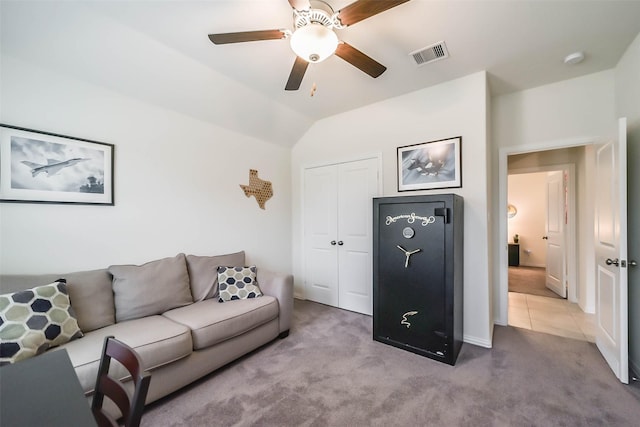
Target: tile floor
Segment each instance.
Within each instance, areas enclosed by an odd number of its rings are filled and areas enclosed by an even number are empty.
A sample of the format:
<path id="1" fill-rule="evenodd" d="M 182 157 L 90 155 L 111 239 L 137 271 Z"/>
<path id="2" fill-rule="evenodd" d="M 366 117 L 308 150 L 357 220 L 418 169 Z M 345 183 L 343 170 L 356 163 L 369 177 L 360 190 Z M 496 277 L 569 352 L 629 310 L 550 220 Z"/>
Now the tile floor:
<path id="1" fill-rule="evenodd" d="M 560 336 L 592 342 L 595 342 L 595 315 L 584 313 L 577 304 L 571 303 L 564 299 L 550 298 L 520 293 L 509 292 L 508 313 L 508 324 L 512 326 L 550 334 Z"/>

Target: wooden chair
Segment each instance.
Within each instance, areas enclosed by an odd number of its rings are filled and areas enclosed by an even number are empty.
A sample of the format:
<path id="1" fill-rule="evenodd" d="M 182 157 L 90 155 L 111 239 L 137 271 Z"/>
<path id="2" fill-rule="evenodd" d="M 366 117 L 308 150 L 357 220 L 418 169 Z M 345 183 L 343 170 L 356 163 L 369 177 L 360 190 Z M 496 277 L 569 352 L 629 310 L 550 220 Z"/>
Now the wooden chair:
<path id="1" fill-rule="evenodd" d="M 117 422 L 102 409 L 105 395 L 112 400 L 120 410 L 125 427 L 135 427 L 139 426 L 151 377 L 147 371 L 143 371 L 140 357 L 132 348 L 111 336 L 105 338 L 91 409 L 99 426 L 118 426 Z M 134 392 L 131 399 L 120 381 L 108 375 L 110 365 L 112 357 L 121 363 L 130 373 L 134 386 Z"/>

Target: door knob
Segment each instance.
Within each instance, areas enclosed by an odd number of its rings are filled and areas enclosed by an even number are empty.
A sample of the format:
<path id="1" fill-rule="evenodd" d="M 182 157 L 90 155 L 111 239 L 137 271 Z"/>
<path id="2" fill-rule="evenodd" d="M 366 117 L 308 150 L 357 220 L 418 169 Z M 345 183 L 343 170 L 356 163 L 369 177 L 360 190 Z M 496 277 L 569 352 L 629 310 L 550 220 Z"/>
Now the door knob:
<path id="1" fill-rule="evenodd" d="M 342 246 L 344 243 L 343 241 L 338 241 L 338 243 L 337 241 L 338 245 Z"/>
<path id="2" fill-rule="evenodd" d="M 542 239 L 544 240 L 548 240 L 548 236 L 543 236 Z"/>
<path id="3" fill-rule="evenodd" d="M 619 266 L 619 259 L 617 258 L 613 260 L 612 260 L 609 258 L 607 258 L 605 262 L 608 265 L 612 265 Z"/>
<path id="4" fill-rule="evenodd" d="M 333 240 L 329 243 L 332 245 L 336 245 L 336 241 L 334 240 Z"/>
<path id="5" fill-rule="evenodd" d="M 629 266 L 634 267 L 636 267 L 638 265 L 637 261 L 633 260 L 631 260 L 628 262 Z"/>

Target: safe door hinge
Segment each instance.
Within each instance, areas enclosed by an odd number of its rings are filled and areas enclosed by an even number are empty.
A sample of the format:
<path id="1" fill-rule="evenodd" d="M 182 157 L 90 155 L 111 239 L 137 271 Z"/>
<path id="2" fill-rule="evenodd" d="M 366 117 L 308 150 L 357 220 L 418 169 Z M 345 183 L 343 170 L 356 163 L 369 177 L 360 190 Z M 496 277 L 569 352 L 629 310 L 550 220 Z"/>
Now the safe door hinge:
<path id="1" fill-rule="evenodd" d="M 435 208 L 434 211 L 434 216 L 438 217 L 442 217 L 444 218 L 444 222 L 445 224 L 449 223 L 449 209 L 445 207 L 446 208 Z"/>

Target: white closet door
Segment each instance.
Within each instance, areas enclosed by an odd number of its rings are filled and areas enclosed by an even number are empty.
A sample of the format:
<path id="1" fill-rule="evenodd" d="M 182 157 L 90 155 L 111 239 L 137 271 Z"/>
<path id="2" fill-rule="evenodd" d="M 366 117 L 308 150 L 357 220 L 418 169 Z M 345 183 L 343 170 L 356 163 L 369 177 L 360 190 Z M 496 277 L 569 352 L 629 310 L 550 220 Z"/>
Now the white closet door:
<path id="1" fill-rule="evenodd" d="M 372 198 L 379 195 L 378 158 L 363 160 L 305 169 L 304 174 L 304 239 L 305 291 L 307 299 L 318 302 L 366 314 L 372 314 Z"/>
<path id="2" fill-rule="evenodd" d="M 337 239 L 337 165 L 305 169 L 304 180 L 304 233 L 305 287 L 306 299 L 338 307 L 338 284 Z"/>
<path id="3" fill-rule="evenodd" d="M 372 267 L 372 198 L 378 195 L 378 159 L 369 159 L 360 161 L 341 164 L 338 170 L 339 181 L 338 196 L 338 226 L 339 242 L 344 243 L 338 247 L 339 296 L 339 307 L 349 310 L 372 315 L 372 294 L 373 290 Z"/>

